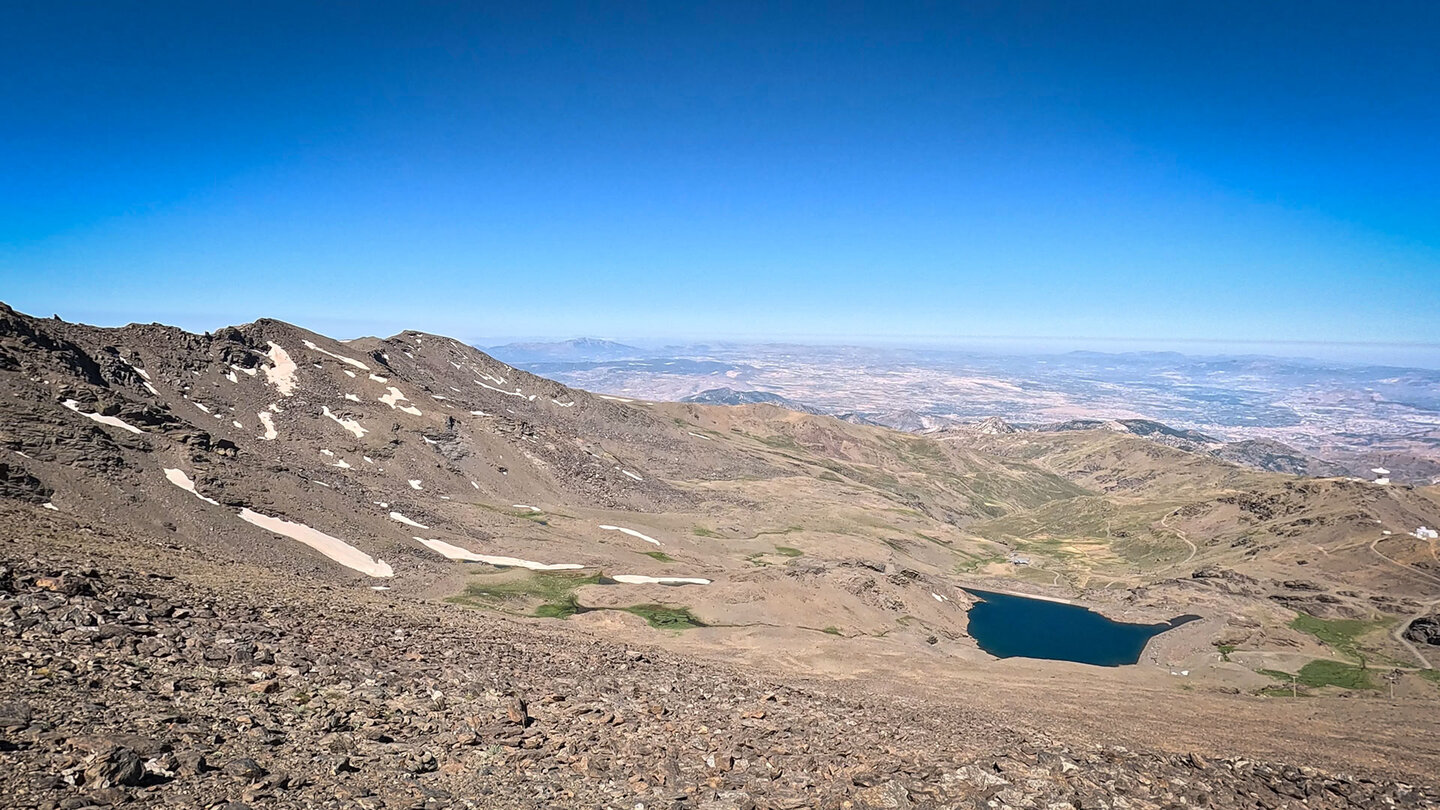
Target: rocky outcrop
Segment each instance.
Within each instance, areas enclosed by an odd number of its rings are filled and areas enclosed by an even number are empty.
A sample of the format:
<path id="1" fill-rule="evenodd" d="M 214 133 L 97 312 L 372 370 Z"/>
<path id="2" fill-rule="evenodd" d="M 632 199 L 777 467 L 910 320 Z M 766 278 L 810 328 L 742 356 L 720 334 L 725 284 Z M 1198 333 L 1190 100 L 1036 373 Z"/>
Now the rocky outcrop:
<path id="1" fill-rule="evenodd" d="M 1404 637 L 1413 642 L 1422 644 L 1440 646 L 1440 614 L 1417 618 L 1411 621 L 1404 632 Z"/>

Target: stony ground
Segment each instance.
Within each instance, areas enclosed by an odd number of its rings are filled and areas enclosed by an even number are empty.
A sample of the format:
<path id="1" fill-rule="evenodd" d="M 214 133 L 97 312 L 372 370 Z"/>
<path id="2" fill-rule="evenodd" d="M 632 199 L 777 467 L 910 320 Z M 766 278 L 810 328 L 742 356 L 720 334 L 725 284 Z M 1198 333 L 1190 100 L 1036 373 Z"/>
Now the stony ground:
<path id="1" fill-rule="evenodd" d="M 1151 808 L 1192 806 L 1354 808 L 1440 806 L 1440 791 L 1271 763 L 1137 752 L 1110 746 L 1072 747 L 1026 731 L 980 709 L 783 686 L 749 674 L 648 649 L 627 648 L 458 609 L 327 590 L 254 592 L 237 585 L 202 586 L 161 574 L 121 570 L 59 555 L 6 560 L 0 570 L 0 785 L 9 807 L 77 808 L 90 806 L 439 808 L 443 807 L 796 808 L 802 807 Z"/>

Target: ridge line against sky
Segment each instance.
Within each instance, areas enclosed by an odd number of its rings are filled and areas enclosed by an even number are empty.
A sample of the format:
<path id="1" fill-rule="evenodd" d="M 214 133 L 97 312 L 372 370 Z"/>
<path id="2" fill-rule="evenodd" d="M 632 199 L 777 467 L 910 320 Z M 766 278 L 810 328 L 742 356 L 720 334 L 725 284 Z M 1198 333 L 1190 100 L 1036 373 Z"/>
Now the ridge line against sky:
<path id="1" fill-rule="evenodd" d="M 672 336 L 930 339 L 1051 334 L 1175 344 L 1198 339 L 1410 346 L 1440 343 L 1440 4 L 1401 1 L 1364 9 L 1334 2 L 1193 5 L 1116 2 L 965 4 L 533 4 L 519 9 L 375 2 L 211 4 L 119 1 L 77 9 L 48 3 L 0 7 L 0 72 L 23 80 L 0 84 L 7 123 L 0 136 L 0 297 L 19 309 L 103 324 L 143 318 L 202 329 L 269 316 L 335 334 L 420 328 L 451 334 L 626 334 L 642 340 Z"/>

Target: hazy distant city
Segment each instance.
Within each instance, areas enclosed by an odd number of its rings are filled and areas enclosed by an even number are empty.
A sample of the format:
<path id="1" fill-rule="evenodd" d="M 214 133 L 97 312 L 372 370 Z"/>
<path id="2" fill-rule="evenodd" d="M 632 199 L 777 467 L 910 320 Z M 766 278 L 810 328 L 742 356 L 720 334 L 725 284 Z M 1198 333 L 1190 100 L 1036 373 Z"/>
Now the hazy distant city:
<path id="1" fill-rule="evenodd" d="M 1200 356 L 1168 352 L 1012 354 L 951 350 L 921 350 L 780 344 L 694 344 L 645 349 L 609 341 L 581 339 L 557 342 L 515 343 L 486 349 L 498 357 L 532 372 L 597 392 L 641 399 L 730 403 L 765 401 L 913 431 L 935 430 L 995 416 L 1019 425 L 1039 426 L 1079 419 L 1151 419 L 1226 441 L 1265 439 L 1280 442 L 1368 477 L 1372 466 L 1388 470 L 1396 482 L 1427 483 L 1440 476 L 1440 371 L 1254 355 Z"/>

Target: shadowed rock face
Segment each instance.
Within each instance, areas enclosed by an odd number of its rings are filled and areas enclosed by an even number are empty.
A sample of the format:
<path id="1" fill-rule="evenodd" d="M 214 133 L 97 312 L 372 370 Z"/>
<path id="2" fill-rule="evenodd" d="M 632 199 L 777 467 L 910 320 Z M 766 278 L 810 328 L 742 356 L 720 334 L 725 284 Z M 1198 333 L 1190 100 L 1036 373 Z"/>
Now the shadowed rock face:
<path id="1" fill-rule="evenodd" d="M 1414 619 L 1404 632 L 1405 637 L 1413 642 L 1430 645 L 1440 646 L 1440 615 L 1432 615 Z"/>

